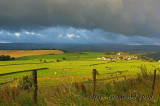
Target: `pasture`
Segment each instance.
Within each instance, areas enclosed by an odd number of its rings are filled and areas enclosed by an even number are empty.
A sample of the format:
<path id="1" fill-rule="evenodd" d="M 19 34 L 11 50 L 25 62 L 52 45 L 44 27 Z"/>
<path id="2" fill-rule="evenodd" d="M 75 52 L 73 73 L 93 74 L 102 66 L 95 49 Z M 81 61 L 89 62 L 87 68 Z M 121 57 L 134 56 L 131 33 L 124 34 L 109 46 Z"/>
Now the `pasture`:
<path id="1" fill-rule="evenodd" d="M 160 67 L 158 62 L 146 62 L 142 60 L 119 60 L 115 61 L 103 60 L 97 60 L 98 57 L 109 56 L 118 56 L 116 55 L 106 55 L 105 53 L 101 52 L 86 52 L 82 53 L 78 52 L 77 53 L 73 53 L 53 54 L 45 55 L 31 56 L 27 56 L 16 58 L 16 60 L 12 61 L 1 61 L 0 64 L 0 74 L 2 74 L 21 71 L 26 70 L 41 68 L 50 68 L 46 70 L 39 70 L 38 73 L 38 85 L 44 87 L 52 86 L 63 83 L 80 82 L 87 82 L 91 81 L 92 75 L 91 77 L 91 73 L 93 69 L 97 69 L 97 70 L 99 74 L 96 79 L 104 79 L 100 81 L 107 82 L 112 81 L 115 79 L 121 80 L 125 78 L 122 77 L 125 76 L 129 78 L 134 77 L 139 73 L 140 73 L 140 69 L 141 65 L 145 65 L 147 67 L 148 73 L 153 73 L 153 70 Z M 22 72 L 20 73 L 16 73 L 0 76 L 0 83 L 11 80 L 20 78 L 26 75 L 31 75 L 31 72 Z M 16 80 L 12 83 L 10 84 L 15 84 Z M 57 59 L 61 61 L 57 63 Z"/>
<path id="2" fill-rule="evenodd" d="M 120 57 L 117 55 L 107 55 L 103 52 L 77 52 L 73 53 L 53 54 L 44 55 L 30 56 L 19 57 L 14 60 L 10 61 L 0 61 L 0 97 L 0 105 L 35 105 L 35 103 L 38 105 L 42 105 L 46 106 L 51 105 L 96 105 L 131 105 L 140 105 L 144 104 L 159 105 L 160 98 L 158 97 L 160 85 L 158 81 L 160 78 L 159 74 L 159 70 L 157 70 L 157 79 L 153 82 L 153 73 L 155 69 L 159 69 L 160 63 L 156 62 L 148 62 L 141 59 L 131 60 L 114 60 L 116 61 L 98 59 L 96 58 L 105 57 Z M 26 91 L 18 88 L 19 81 L 21 81 L 24 77 L 22 76 L 30 76 L 29 79 L 33 74 L 31 71 L 21 72 L 27 70 L 38 69 L 41 68 L 48 68 L 46 69 L 38 70 L 37 73 L 38 86 L 38 90 L 34 87 Z M 106 97 L 106 99 L 102 98 L 100 100 L 94 99 L 90 97 L 93 91 L 92 80 L 93 82 L 92 73 L 93 69 L 96 69 L 98 72 L 96 76 L 95 93 L 95 97 L 97 95 Z M 135 95 L 135 99 L 126 99 L 120 96 L 121 100 L 113 99 L 115 98 L 109 99 L 111 97 L 121 95 L 127 97 L 132 97 L 128 95 Z M 146 66 L 145 71 L 142 72 L 142 67 Z M 144 94 L 147 99 L 141 98 Z M 155 94 L 153 98 L 152 92 Z M 154 84 L 155 89 L 152 88 Z M 143 73 L 141 74 L 136 74 L 138 73 Z"/>

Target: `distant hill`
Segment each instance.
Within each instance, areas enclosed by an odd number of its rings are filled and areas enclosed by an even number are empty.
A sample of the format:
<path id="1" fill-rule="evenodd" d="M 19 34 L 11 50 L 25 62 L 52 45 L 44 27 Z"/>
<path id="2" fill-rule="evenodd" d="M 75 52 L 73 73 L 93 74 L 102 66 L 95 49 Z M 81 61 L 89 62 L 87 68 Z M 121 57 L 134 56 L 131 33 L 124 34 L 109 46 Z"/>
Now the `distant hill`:
<path id="1" fill-rule="evenodd" d="M 25 49 L 23 50 L 30 49 L 39 49 L 46 48 L 53 49 L 51 48 L 59 49 L 63 49 L 73 52 L 86 52 L 88 51 L 93 52 L 97 52 L 114 51 L 118 51 L 134 53 L 140 53 L 154 51 L 160 51 L 160 46 L 156 45 L 127 45 L 111 44 L 49 44 L 27 43 L 0 43 L 0 50 L 10 50 Z"/>
<path id="2" fill-rule="evenodd" d="M 158 61 L 159 59 L 160 61 L 160 52 L 152 52 L 150 53 L 142 54 L 142 56 L 146 56 L 147 57 L 152 58 Z"/>

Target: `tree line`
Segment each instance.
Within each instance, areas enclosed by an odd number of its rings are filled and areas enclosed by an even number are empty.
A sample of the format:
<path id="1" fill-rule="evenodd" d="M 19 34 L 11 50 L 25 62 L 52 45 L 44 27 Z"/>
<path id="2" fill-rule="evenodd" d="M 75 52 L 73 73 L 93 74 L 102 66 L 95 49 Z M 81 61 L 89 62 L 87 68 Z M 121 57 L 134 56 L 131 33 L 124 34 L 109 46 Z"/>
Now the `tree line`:
<path id="1" fill-rule="evenodd" d="M 8 55 L 1 55 L 0 57 L 0 61 L 6 61 L 15 60 L 15 57 L 12 57 Z"/>

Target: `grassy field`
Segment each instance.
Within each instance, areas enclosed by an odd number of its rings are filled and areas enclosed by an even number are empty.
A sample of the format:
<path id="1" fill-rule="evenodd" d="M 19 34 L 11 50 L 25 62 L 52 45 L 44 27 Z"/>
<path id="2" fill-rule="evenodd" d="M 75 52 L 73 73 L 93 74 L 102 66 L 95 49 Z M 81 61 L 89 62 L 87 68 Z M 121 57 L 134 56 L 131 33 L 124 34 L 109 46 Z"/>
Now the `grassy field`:
<path id="1" fill-rule="evenodd" d="M 91 90 L 90 86 L 92 81 L 92 70 L 95 69 L 98 71 L 97 79 L 96 83 L 98 87 L 97 90 L 97 94 L 106 96 L 112 94 L 117 94 L 116 95 L 121 93 L 126 95 L 131 93 L 135 90 L 141 94 L 146 94 L 150 93 L 151 89 L 152 81 L 152 76 L 154 70 L 160 67 L 160 63 L 156 62 L 149 62 L 142 60 L 118 60 L 114 61 L 106 60 L 97 60 L 97 58 L 107 56 L 116 57 L 119 55 L 107 55 L 103 52 L 77 52 L 73 53 L 53 54 L 45 55 L 29 56 L 19 57 L 12 61 L 0 61 L 0 74 L 10 73 L 15 72 L 40 68 L 49 68 L 47 69 L 38 71 L 38 76 L 39 98 L 44 98 L 43 103 L 40 104 L 47 103 L 44 105 L 56 105 L 51 103 L 51 101 L 64 102 L 66 99 L 69 104 L 67 105 L 75 105 L 70 103 L 71 101 L 76 104 L 82 103 L 83 104 L 82 100 L 89 104 L 93 103 L 85 99 L 84 97 L 91 94 Z M 12 87 L 17 86 L 18 81 L 24 76 L 31 76 L 32 72 L 19 72 L 21 73 L 16 73 L 4 75 L 0 75 L 0 81 L 1 87 L 4 87 L 4 91 L 8 89 L 4 86 L 8 86 Z M 141 73 L 141 66 L 146 65 L 147 72 L 151 77 L 148 77 L 148 79 L 140 78 L 137 77 L 137 73 Z M 77 89 L 81 89 L 86 93 L 81 92 L 77 94 L 75 87 L 73 87 L 75 83 L 79 84 Z M 25 104 L 29 105 L 30 97 L 28 97 L 23 100 Z M 137 87 L 141 84 L 141 88 L 146 88 L 145 92 Z M 114 104 L 114 103 L 119 103 L 119 101 L 109 101 L 109 103 Z M 21 91 L 21 96 L 26 95 L 24 91 Z M 124 90 L 123 93 L 118 91 L 118 89 Z M 69 93 L 73 98 L 68 97 Z M 130 104 L 128 101 L 123 104 Z M 130 79 L 136 79 L 131 82 Z M 10 82 L 6 84 L 1 84 L 6 82 Z M 157 69 L 157 74 L 159 74 L 159 71 Z M 62 88 L 60 84 L 64 84 Z M 59 100 L 57 101 L 57 96 L 58 96 Z M 70 91 L 66 91 L 67 88 Z M 18 92 L 17 90 L 13 92 Z M 5 94 L 6 92 L 1 92 Z M 138 101 L 137 103 L 142 103 Z M 152 100 L 151 103 L 154 104 Z M 143 84 L 140 83 L 143 81 Z M 54 94 L 56 93 L 61 95 Z M 55 92 L 51 92 L 54 90 Z M 59 60 L 59 62 L 56 61 Z M 159 101 L 159 99 L 156 100 Z M 14 89 L 16 88 L 11 88 Z M 158 92 L 160 91 L 155 91 Z M 4 99 L 6 98 L 1 98 Z"/>
<path id="2" fill-rule="evenodd" d="M 112 61 L 106 60 L 97 60 L 98 57 L 109 56 L 118 56 L 116 55 L 106 55 L 105 53 L 91 52 L 86 52 L 84 53 L 72 53 L 56 54 L 32 56 L 28 56 L 16 58 L 16 60 L 12 61 L 6 61 L 0 62 L 0 74 L 8 73 L 13 72 L 27 70 L 41 68 L 50 68 L 46 70 L 39 70 L 38 73 L 38 80 L 40 87 L 41 85 L 46 86 L 50 86 L 68 81 L 69 84 L 72 80 L 73 82 L 90 81 L 91 77 L 91 73 L 93 69 L 97 69 L 99 73 L 98 78 L 102 79 L 105 78 L 109 78 L 114 76 L 116 77 L 120 77 L 126 75 L 127 77 L 129 73 L 130 76 L 134 76 L 138 73 L 140 73 L 140 69 L 141 65 L 146 65 L 148 72 L 154 73 L 153 72 L 153 70 L 160 67 L 158 62 L 146 62 L 142 60 L 119 60 L 111 62 Z M 25 75 L 29 75 L 32 73 L 30 72 L 23 72 L 21 73 L 11 74 L 3 76 L 0 76 L 2 82 L 9 79 L 19 78 Z M 59 58 L 60 62 L 55 61 Z M 44 64 L 44 60 L 46 61 Z M 65 79 L 69 79 L 69 81 L 67 80 Z M 105 80 L 103 81 L 107 81 L 109 80 Z M 65 60 L 62 59 L 65 58 Z M 39 60 L 41 59 L 42 61 Z"/>

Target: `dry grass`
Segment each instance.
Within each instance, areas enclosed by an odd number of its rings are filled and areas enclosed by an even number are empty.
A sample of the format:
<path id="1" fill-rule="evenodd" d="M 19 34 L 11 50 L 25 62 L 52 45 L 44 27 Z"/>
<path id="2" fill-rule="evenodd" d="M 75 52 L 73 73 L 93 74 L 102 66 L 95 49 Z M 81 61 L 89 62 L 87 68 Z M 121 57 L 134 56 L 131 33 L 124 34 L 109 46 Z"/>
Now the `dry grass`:
<path id="1" fill-rule="evenodd" d="M 64 83 L 57 86 L 40 88 L 38 90 L 38 106 L 58 106 L 62 105 L 69 106 L 80 106 L 78 105 L 87 106 L 138 106 L 142 106 L 140 105 L 149 106 L 160 106 L 160 90 L 159 92 L 160 86 L 159 82 L 160 78 L 160 75 L 157 75 L 156 80 L 155 88 L 153 96 L 151 95 L 153 79 L 153 75 L 149 73 L 147 77 L 145 77 L 141 74 L 135 78 L 133 78 L 120 81 L 114 81 L 114 83 L 108 83 L 96 84 L 96 92 L 95 99 L 94 99 L 90 97 L 91 93 L 91 82 L 89 85 L 81 83 L 74 82 L 70 83 Z M 30 96 L 32 92 L 28 92 L 28 94 L 25 94 L 22 90 L 20 91 L 15 87 L 10 88 L 6 87 L 4 87 L 0 89 L 0 102 L 6 106 L 10 106 L 10 104 L 17 106 L 22 105 L 33 105 L 32 96 Z M 115 97 L 120 97 L 118 98 L 113 98 Z M 102 98 L 105 97 L 107 98 Z"/>
<path id="2" fill-rule="evenodd" d="M 0 55 L 10 55 L 12 57 L 17 57 L 15 58 L 19 57 L 28 56 L 40 55 L 55 54 L 63 54 L 63 52 L 59 50 L 0 50 Z"/>

